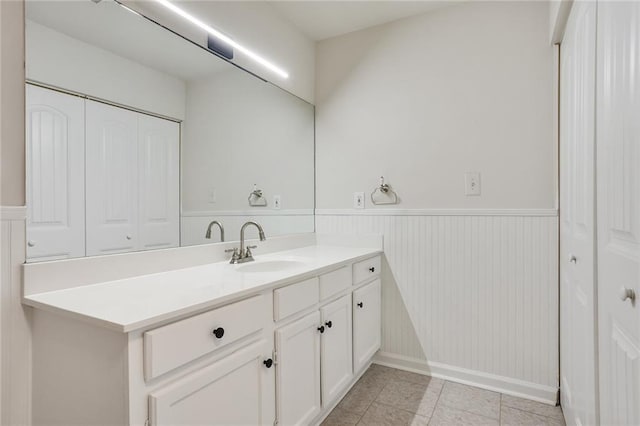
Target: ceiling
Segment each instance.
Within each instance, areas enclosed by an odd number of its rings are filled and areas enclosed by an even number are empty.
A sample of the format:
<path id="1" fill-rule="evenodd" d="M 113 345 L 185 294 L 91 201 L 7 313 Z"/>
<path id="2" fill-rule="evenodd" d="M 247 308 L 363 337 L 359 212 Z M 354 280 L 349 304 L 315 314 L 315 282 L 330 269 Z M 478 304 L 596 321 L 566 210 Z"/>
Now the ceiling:
<path id="1" fill-rule="evenodd" d="M 364 0 L 351 1 L 315 0 L 289 1 L 267 0 L 282 15 L 295 25 L 300 31 L 313 40 L 317 41 L 337 36 L 369 27 L 428 12 L 454 4 L 460 0 L 437 1 L 433 0 L 414 1 L 384 0 L 380 1 Z"/>

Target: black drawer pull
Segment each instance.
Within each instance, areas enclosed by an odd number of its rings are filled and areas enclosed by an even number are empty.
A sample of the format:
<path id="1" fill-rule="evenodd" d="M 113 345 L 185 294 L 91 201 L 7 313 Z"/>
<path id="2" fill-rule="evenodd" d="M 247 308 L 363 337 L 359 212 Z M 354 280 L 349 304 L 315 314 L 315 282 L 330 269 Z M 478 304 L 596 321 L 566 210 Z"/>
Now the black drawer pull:
<path id="1" fill-rule="evenodd" d="M 214 329 L 212 333 L 216 336 L 215 337 L 219 339 L 223 337 L 224 335 L 224 329 L 221 327 Z"/>
<path id="2" fill-rule="evenodd" d="M 370 266 L 369 271 L 373 273 L 374 271 L 375 273 L 375 267 L 371 267 Z"/>
<path id="3" fill-rule="evenodd" d="M 268 360 L 264 360 L 263 363 L 266 367 L 267 368 L 271 368 L 273 364 L 273 360 L 271 359 L 266 359 Z"/>
<path id="4" fill-rule="evenodd" d="M 333 327 L 332 326 L 332 321 L 328 321 L 324 323 L 326 324 L 325 325 L 329 328 Z"/>
<path id="5" fill-rule="evenodd" d="M 320 333 L 324 333 L 325 329 L 324 325 L 317 328 L 317 329 Z"/>
<path id="6" fill-rule="evenodd" d="M 363 302 L 359 302 L 358 304 L 357 302 L 357 306 L 361 308 L 363 308 Z"/>

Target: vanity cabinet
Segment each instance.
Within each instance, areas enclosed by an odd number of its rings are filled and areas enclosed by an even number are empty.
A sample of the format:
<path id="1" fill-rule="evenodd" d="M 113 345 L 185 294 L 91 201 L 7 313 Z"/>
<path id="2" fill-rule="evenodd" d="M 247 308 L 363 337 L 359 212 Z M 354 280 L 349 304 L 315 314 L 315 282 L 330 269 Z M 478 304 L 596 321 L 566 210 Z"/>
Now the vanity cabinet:
<path id="1" fill-rule="evenodd" d="M 368 363 L 371 358 L 380 347 L 381 341 L 381 283 L 380 278 L 353 292 L 353 357 L 354 371 L 358 372 Z"/>
<path id="2" fill-rule="evenodd" d="M 322 325 L 325 331 L 321 335 L 321 374 L 322 402 L 324 406 L 334 401 L 353 377 L 352 358 L 352 317 L 351 294 L 347 294 L 335 301 L 326 305 L 321 308 Z"/>
<path id="3" fill-rule="evenodd" d="M 231 425 L 273 425 L 275 418 L 275 405 L 274 368 L 271 357 L 271 343 L 263 340 L 247 347 L 195 372 L 188 376 L 158 391 L 152 392 L 149 397 L 149 418 L 151 426 L 170 425 L 206 425 L 210 424 Z"/>
<path id="4" fill-rule="evenodd" d="M 263 286 L 258 290 L 244 292 L 213 307 L 189 315 L 173 314 L 130 330 L 114 329 L 115 323 L 98 325 L 35 308 L 33 317 L 34 367 L 34 424 L 98 425 L 115 424 L 165 426 L 184 425 L 305 425 L 317 423 L 332 409 L 370 362 L 380 344 L 380 288 L 379 269 L 357 284 L 353 282 L 354 264 L 323 269 L 322 274 L 308 276 L 295 283 L 279 286 Z M 159 291 L 166 291 L 166 286 L 158 284 Z"/>
<path id="5" fill-rule="evenodd" d="M 303 425 L 308 424 L 321 412 L 321 386 L 320 335 L 321 319 L 319 311 L 315 311 L 292 323 L 279 329 L 275 333 L 275 338 L 277 358 L 277 380 L 276 384 L 277 394 L 277 413 L 279 423 L 286 425 Z"/>

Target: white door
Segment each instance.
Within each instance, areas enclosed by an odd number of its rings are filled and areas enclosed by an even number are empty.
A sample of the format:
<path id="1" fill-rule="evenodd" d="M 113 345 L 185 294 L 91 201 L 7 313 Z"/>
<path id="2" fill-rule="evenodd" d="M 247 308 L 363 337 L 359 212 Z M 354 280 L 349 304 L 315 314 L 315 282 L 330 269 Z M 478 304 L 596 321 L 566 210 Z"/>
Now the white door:
<path id="1" fill-rule="evenodd" d="M 306 425 L 319 414 L 321 409 L 320 383 L 320 313 L 316 311 L 299 320 L 276 331 L 276 347 L 278 362 L 276 371 L 277 381 L 276 385 L 277 395 L 277 416 L 279 425 Z"/>
<path id="2" fill-rule="evenodd" d="M 332 403 L 353 377 L 352 360 L 352 316 L 351 293 L 321 308 L 321 314 L 324 331 L 321 335 L 321 373 L 322 395 L 322 405 L 326 407 Z"/>
<path id="3" fill-rule="evenodd" d="M 135 250 L 138 246 L 138 114 L 128 110 L 92 101 L 86 101 L 86 243 L 87 255 L 110 254 Z"/>
<path id="4" fill-rule="evenodd" d="M 271 345 L 265 341 L 261 341 L 224 358 L 182 379 L 151 393 L 149 401 L 151 425 L 157 426 L 198 425 L 273 425 L 275 418 L 275 395 L 273 366 L 268 368 L 265 363 L 271 356 Z"/>
<path id="5" fill-rule="evenodd" d="M 598 283 L 600 419 L 602 425 L 640 425 L 640 2 L 598 2 L 597 61 L 597 163 Z"/>
<path id="6" fill-rule="evenodd" d="M 561 309 L 560 313 L 561 333 L 561 399 L 565 416 L 570 423 L 587 425 L 595 424 L 597 419 L 596 364 L 595 267 L 595 220 L 594 216 L 595 174 L 595 122 L 594 118 L 595 96 L 596 2 L 578 1 L 573 4 L 561 46 L 560 155 L 560 254 Z"/>
<path id="7" fill-rule="evenodd" d="M 26 187 L 27 201 L 27 259 L 32 260 L 49 260 L 85 256 L 84 188 L 84 102 L 81 98 L 34 86 L 26 85 L 26 127 L 27 183 Z"/>
<path id="8" fill-rule="evenodd" d="M 378 279 L 353 292 L 353 354 L 354 372 L 360 371 L 368 362 L 380 347 L 381 341 L 381 281 Z"/>
<path id="9" fill-rule="evenodd" d="M 138 153 L 139 209 L 139 249 L 148 249 L 174 247 L 179 246 L 179 155 L 180 125 L 174 122 L 142 114 L 138 114 L 139 149 Z"/>

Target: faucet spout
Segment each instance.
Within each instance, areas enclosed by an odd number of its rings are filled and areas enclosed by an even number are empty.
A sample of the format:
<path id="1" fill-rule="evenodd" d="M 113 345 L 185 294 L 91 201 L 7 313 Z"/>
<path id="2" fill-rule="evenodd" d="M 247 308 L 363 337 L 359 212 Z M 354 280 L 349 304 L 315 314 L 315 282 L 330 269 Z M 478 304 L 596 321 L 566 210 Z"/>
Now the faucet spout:
<path id="1" fill-rule="evenodd" d="M 266 239 L 263 228 L 257 223 L 253 221 L 248 221 L 241 227 L 240 236 L 240 253 L 239 253 L 241 261 L 247 262 L 248 261 L 252 261 L 253 259 L 251 252 L 248 247 L 245 250 L 245 229 L 249 226 L 255 226 L 258 230 L 259 237 L 260 241 L 265 241 Z"/>
<path id="2" fill-rule="evenodd" d="M 225 242 L 224 232 L 224 228 L 222 224 L 216 220 L 210 222 L 206 231 L 205 238 L 210 239 L 211 239 L 211 233 L 212 227 L 213 225 L 217 225 L 219 227 L 220 231 L 221 242 Z"/>

